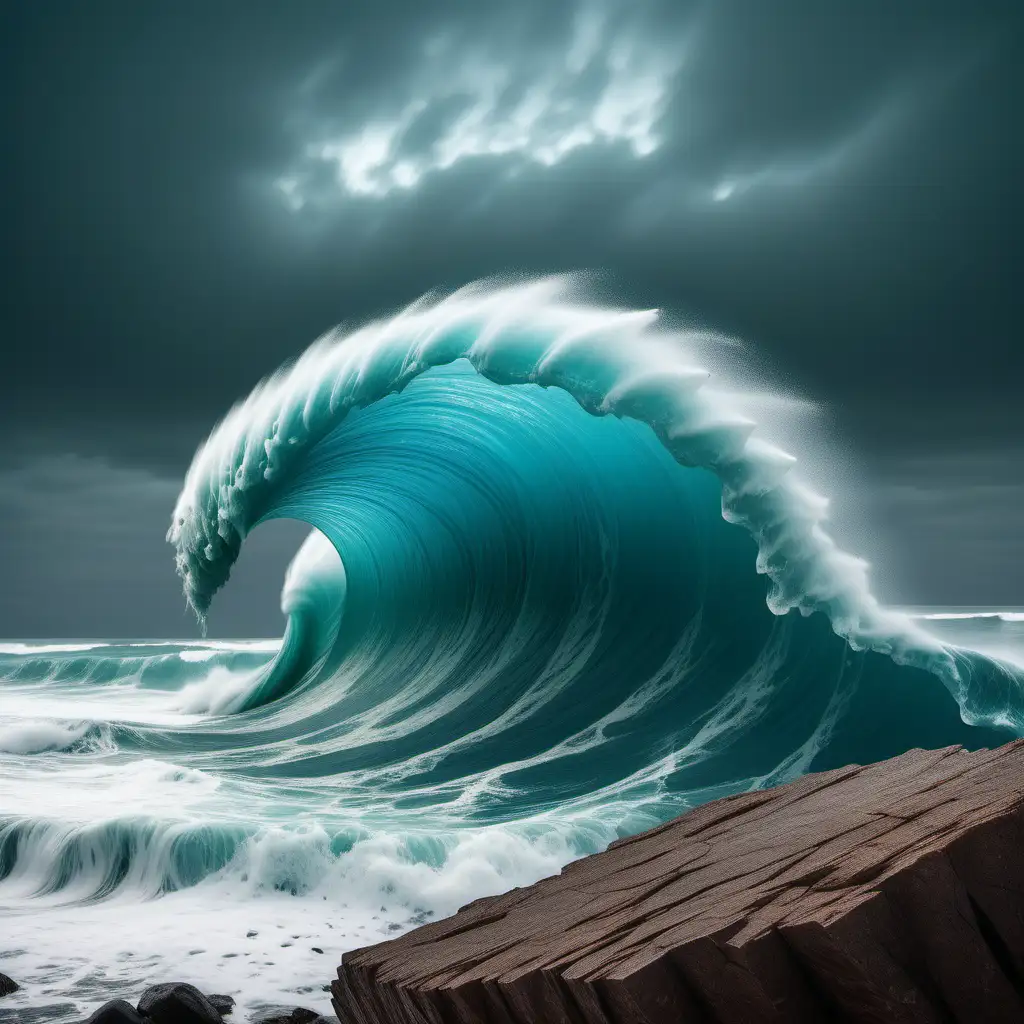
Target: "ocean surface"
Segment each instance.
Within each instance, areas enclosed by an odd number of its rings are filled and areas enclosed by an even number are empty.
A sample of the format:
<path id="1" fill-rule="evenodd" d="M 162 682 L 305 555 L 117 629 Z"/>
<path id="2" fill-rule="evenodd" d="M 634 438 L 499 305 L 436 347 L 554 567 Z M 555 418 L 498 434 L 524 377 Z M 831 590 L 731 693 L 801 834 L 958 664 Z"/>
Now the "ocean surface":
<path id="1" fill-rule="evenodd" d="M 913 747 L 992 746 L 1024 733 L 1024 612 L 1004 609 L 883 609 L 871 594 L 866 564 L 839 549 L 826 534 L 826 503 L 806 485 L 770 423 L 754 426 L 741 396 L 712 385 L 686 332 L 661 331 L 654 315 L 570 303 L 558 282 L 470 289 L 346 336 L 329 335 L 228 414 L 195 456 L 167 534 L 189 603 L 204 620 L 251 530 L 271 518 L 298 518 L 312 528 L 283 581 L 281 640 L 0 643 L 0 968 L 24 986 L 0 1005 L 0 1020 L 47 1003 L 46 1020 L 77 1020 L 106 998 L 137 996 L 147 984 L 177 979 L 236 996 L 244 1011 L 278 1003 L 328 1010 L 327 984 L 342 953 L 451 913 L 474 898 L 533 882 L 578 858 L 708 800 L 848 763 L 876 761 Z"/>

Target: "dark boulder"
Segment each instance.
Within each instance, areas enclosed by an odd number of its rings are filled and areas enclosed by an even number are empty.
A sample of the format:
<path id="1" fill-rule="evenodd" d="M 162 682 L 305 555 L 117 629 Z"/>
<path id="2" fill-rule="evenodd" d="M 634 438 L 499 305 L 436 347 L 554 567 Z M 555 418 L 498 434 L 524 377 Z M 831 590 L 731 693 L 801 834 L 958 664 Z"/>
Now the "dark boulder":
<path id="1" fill-rule="evenodd" d="M 209 994 L 206 998 L 214 1008 L 223 1016 L 231 1014 L 235 1005 L 235 999 L 229 995 Z"/>
<path id="2" fill-rule="evenodd" d="M 204 994 L 192 985 L 177 983 L 171 983 L 152 987 L 146 990 L 138 1004 L 139 1013 L 148 1018 L 155 1024 L 221 1024 L 221 1015 Z"/>
<path id="3" fill-rule="evenodd" d="M 4 974 L 0 972 L 0 997 L 9 995 L 19 990 L 20 986 L 10 978 Z"/>
<path id="4" fill-rule="evenodd" d="M 87 1024 L 143 1024 L 143 1018 L 137 1010 L 126 1001 L 121 999 L 108 1002 L 95 1011 L 88 1019 Z"/>
<path id="5" fill-rule="evenodd" d="M 323 1018 L 314 1010 L 298 1007 L 290 1010 L 273 1009 L 252 1019 L 254 1024 L 311 1024 Z"/>

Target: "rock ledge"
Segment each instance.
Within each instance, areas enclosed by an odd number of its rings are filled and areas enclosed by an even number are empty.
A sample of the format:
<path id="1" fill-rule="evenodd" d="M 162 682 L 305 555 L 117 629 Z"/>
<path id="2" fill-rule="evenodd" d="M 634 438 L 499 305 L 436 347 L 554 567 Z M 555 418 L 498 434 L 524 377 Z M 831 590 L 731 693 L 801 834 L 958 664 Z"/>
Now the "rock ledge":
<path id="1" fill-rule="evenodd" d="M 1024 740 L 991 751 L 915 750 L 886 762 L 811 775 L 779 788 L 722 799 L 568 866 L 558 877 L 468 905 L 450 919 L 426 925 L 395 940 L 346 954 L 331 990 L 338 1016 L 349 1024 L 825 1024 L 832 1021 L 913 1024 L 1020 1024 L 1024 1019 Z"/>

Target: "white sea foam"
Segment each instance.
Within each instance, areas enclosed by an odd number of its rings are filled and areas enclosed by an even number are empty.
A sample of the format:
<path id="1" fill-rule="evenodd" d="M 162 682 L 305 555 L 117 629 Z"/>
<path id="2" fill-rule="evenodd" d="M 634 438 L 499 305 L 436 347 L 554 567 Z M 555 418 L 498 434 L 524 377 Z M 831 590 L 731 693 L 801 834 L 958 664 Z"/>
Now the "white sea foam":
<path id="1" fill-rule="evenodd" d="M 23 755 L 42 753 L 48 751 L 66 749 L 82 739 L 90 730 L 90 723 L 84 722 L 72 723 L 32 719 L 26 721 L 6 722 L 0 718 L 0 753 Z"/>
<path id="2" fill-rule="evenodd" d="M 75 643 L 21 642 L 5 642 L 0 644 L 0 654 L 27 655 L 41 655 L 57 653 L 85 652 L 105 647 L 114 646 L 106 642 Z"/>
<path id="3" fill-rule="evenodd" d="M 70 906 L 36 900 L 29 907 L 4 905 L 11 889 L 0 884 L 0 912 L 11 925 L 0 945 L 5 970 L 21 982 L 24 991 L 8 1003 L 14 1009 L 47 1000 L 74 1000 L 79 1018 L 108 998 L 136 998 L 147 985 L 186 979 L 204 990 L 228 993 L 240 1001 L 234 1015 L 240 1020 L 265 1005 L 302 1005 L 330 1014 L 329 996 L 322 991 L 346 950 L 393 937 L 418 924 L 448 915 L 474 898 L 531 883 L 558 870 L 584 850 L 554 830 L 532 838 L 498 827 L 444 837 L 426 836 L 410 840 L 436 846 L 439 863 L 431 866 L 411 855 L 409 843 L 390 836 L 369 837 L 340 859 L 331 855 L 326 834 L 314 825 L 299 834 L 272 829 L 248 843 L 225 870 L 195 887 L 142 903 L 130 890 L 100 903 Z M 297 898 L 280 885 L 292 880 L 303 889 Z M 590 845 L 606 844 L 614 834 L 593 834 Z"/>
<path id="4" fill-rule="evenodd" d="M 175 706 L 180 712 L 191 715 L 213 713 L 219 713 L 233 706 L 251 684 L 255 674 L 251 671 L 233 671 L 220 666 L 213 666 L 202 679 L 187 685 L 178 694 Z"/>
<path id="5" fill-rule="evenodd" d="M 205 814 L 214 820 L 223 814 L 224 800 L 210 801 L 223 783 L 218 776 L 155 758 L 138 759 L 129 762 L 68 757 L 41 767 L 6 765 L 0 781 L 0 805 L 4 815 L 29 820 L 57 821 L 68 828 L 88 827 L 99 828 L 105 824 L 137 817 L 175 821 L 193 820 Z"/>
<path id="6" fill-rule="evenodd" d="M 15 719 L 32 720 L 67 721 L 73 715 L 73 721 L 116 722 L 130 725 L 185 726 L 196 720 L 196 714 L 185 714 L 178 706 L 180 693 L 140 688 L 134 685 L 77 686 L 71 694 L 67 685 L 44 689 L 31 685 L 17 686 L 4 683 L 2 719 L 8 722 Z"/>
<path id="7" fill-rule="evenodd" d="M 261 639 L 218 640 L 207 639 L 195 640 L 167 640 L 135 641 L 121 645 L 116 645 L 135 649 L 176 647 L 191 651 L 204 651 L 272 652 L 276 652 L 281 646 L 281 638 L 265 638 Z M 102 646 L 116 646 L 114 645 L 98 645 Z"/>
<path id="8" fill-rule="evenodd" d="M 1024 622 L 1024 612 L 1018 611 L 953 611 L 949 612 L 936 612 L 915 614 L 914 617 L 932 621 L 937 621 L 985 619 L 997 619 L 1003 622 Z"/>

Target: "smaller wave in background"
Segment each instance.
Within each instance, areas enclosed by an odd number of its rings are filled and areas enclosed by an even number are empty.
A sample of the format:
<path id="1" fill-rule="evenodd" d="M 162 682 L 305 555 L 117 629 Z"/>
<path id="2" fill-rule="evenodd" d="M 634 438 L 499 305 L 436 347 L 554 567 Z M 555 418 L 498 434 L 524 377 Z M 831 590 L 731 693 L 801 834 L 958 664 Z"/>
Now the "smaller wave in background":
<path id="1" fill-rule="evenodd" d="M 930 607 L 912 607 L 904 610 L 906 614 L 919 622 L 930 632 L 945 642 L 965 649 L 978 651 L 995 658 L 1007 661 L 1024 669 L 1024 609 L 1000 609 L 988 607 L 962 609 Z"/>

